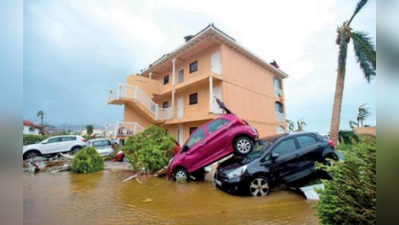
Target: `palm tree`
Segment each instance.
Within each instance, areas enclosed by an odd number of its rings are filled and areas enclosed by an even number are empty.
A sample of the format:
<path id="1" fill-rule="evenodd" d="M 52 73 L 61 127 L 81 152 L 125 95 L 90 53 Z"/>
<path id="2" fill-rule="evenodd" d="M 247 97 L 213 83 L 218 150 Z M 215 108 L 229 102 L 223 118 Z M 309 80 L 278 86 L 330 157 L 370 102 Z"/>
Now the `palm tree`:
<path id="1" fill-rule="evenodd" d="M 349 125 L 352 130 L 356 127 L 354 126 L 359 127 L 359 124 L 353 121 L 351 121 L 350 120 Z"/>
<path id="2" fill-rule="evenodd" d="M 37 114 L 37 117 L 40 117 L 41 121 L 40 131 L 43 136 L 44 134 L 44 125 L 43 127 L 44 123 L 44 113 L 43 111 L 39 111 Z"/>
<path id="3" fill-rule="evenodd" d="M 342 26 L 337 29 L 338 36 L 335 44 L 339 45 L 338 69 L 337 74 L 337 79 L 331 125 L 330 132 L 331 138 L 335 146 L 337 146 L 339 128 L 341 113 L 343 94 L 346 70 L 346 64 L 348 49 L 348 44 L 352 39 L 354 46 L 354 50 L 358 63 L 359 63 L 365 78 L 369 83 L 376 74 L 376 50 L 375 45 L 367 34 L 363 32 L 352 31 L 350 25 L 354 18 L 361 10 L 367 4 L 368 0 L 360 0 L 358 3 L 353 15 L 348 21 L 344 22 Z"/>
<path id="4" fill-rule="evenodd" d="M 308 126 L 307 125 L 303 120 L 298 120 L 300 121 L 297 121 L 298 128 L 298 132 L 304 131 L 304 127 Z"/>
<path id="5" fill-rule="evenodd" d="M 290 120 L 286 120 L 287 125 L 288 129 L 289 134 L 290 133 L 295 131 L 295 123 L 294 122 Z"/>
<path id="6" fill-rule="evenodd" d="M 358 108 L 359 113 L 358 111 L 358 115 L 357 119 L 358 123 L 358 126 L 364 127 L 364 126 L 363 122 L 371 115 L 369 111 L 369 108 L 367 108 L 364 106 L 368 103 L 366 103 L 362 105 Z"/>

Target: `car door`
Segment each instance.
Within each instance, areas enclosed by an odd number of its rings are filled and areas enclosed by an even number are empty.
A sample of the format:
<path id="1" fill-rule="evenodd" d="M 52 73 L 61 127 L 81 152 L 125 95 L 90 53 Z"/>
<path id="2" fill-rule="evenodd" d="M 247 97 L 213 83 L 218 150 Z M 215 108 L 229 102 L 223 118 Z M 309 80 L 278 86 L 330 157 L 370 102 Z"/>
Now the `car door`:
<path id="1" fill-rule="evenodd" d="M 299 166 L 302 171 L 313 167 L 316 160 L 317 155 L 317 151 L 322 150 L 322 146 L 317 140 L 315 136 L 308 134 L 304 135 L 301 135 L 296 137 L 300 150 L 300 159 Z"/>
<path id="2" fill-rule="evenodd" d="M 206 137 L 205 128 L 204 126 L 196 130 L 190 137 L 183 148 L 184 149 L 188 148 L 185 151 L 186 156 L 185 157 L 185 164 L 187 168 L 188 172 L 191 172 L 199 168 L 204 164 L 200 161 L 204 158 L 204 153 L 201 151 L 204 149 L 206 142 Z"/>
<path id="3" fill-rule="evenodd" d="M 275 181 L 288 181 L 288 177 L 296 173 L 298 168 L 298 163 L 299 151 L 298 147 L 294 138 L 289 138 L 282 141 L 275 146 L 271 151 L 267 159 L 268 160 L 272 160 L 270 156 L 273 153 L 278 153 L 279 157 L 275 159 L 269 167 L 271 173 Z"/>
<path id="4" fill-rule="evenodd" d="M 42 154 L 45 154 L 58 153 L 60 149 L 61 141 L 61 137 L 56 137 L 52 138 L 49 138 L 47 142 L 43 143 L 42 144 L 41 150 Z"/>
<path id="5" fill-rule="evenodd" d="M 209 164 L 219 159 L 224 156 L 228 153 L 228 147 L 232 142 L 227 140 L 229 136 L 230 131 L 226 126 L 229 122 L 228 120 L 220 118 L 222 119 L 217 119 L 212 121 L 206 125 L 208 135 L 206 139 L 204 148 L 202 149 L 203 155 L 203 159 L 204 163 Z"/>
<path id="6" fill-rule="evenodd" d="M 74 146 L 76 143 L 76 137 L 69 136 L 71 137 L 64 137 L 60 138 L 62 139 L 60 144 L 60 148 L 62 152 L 66 152 L 71 151 Z"/>
<path id="7" fill-rule="evenodd" d="M 104 145 L 104 141 L 102 140 L 98 140 L 100 141 L 93 141 L 92 145 L 97 151 L 100 155 L 103 155 Z"/>

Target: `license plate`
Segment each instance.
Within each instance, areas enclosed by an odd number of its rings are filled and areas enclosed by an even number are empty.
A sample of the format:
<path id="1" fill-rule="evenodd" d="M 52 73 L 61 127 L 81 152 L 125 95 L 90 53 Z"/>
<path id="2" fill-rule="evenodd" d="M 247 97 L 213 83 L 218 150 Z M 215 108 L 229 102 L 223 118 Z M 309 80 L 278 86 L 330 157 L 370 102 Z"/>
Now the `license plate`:
<path id="1" fill-rule="evenodd" d="M 218 186 L 222 186 L 222 185 L 221 181 L 220 181 L 216 179 L 215 178 L 215 182 Z"/>

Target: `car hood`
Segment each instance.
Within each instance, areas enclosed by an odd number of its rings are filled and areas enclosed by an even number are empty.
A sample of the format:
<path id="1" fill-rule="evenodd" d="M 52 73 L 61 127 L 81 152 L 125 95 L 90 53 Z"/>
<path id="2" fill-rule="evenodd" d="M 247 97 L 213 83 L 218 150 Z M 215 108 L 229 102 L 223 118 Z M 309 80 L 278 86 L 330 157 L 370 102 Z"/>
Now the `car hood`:
<path id="1" fill-rule="evenodd" d="M 238 168 L 249 163 L 246 159 L 242 157 L 238 157 L 237 156 L 233 157 L 228 159 L 229 160 L 224 161 L 218 166 L 218 170 L 221 172 L 226 171 L 230 171 Z"/>

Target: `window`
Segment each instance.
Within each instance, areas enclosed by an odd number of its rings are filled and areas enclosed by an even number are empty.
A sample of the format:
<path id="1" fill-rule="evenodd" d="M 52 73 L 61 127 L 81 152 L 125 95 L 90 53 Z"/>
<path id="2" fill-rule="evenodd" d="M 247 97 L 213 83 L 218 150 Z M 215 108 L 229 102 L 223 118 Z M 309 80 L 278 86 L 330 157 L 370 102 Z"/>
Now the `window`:
<path id="1" fill-rule="evenodd" d="M 317 141 L 314 137 L 307 135 L 305 136 L 301 136 L 297 137 L 297 138 L 300 148 L 304 148 L 315 144 L 317 143 Z"/>
<path id="2" fill-rule="evenodd" d="M 47 143 L 54 143 L 61 142 L 61 137 L 56 137 L 58 138 L 53 138 L 49 139 Z"/>
<path id="3" fill-rule="evenodd" d="M 197 131 L 191 136 L 187 142 L 187 145 L 189 148 L 193 146 L 205 138 L 204 127 L 203 127 Z"/>
<path id="4" fill-rule="evenodd" d="M 275 77 L 274 76 L 274 81 L 273 79 L 274 83 L 273 81 L 275 89 L 281 89 L 282 84 L 281 86 L 281 80 L 279 78 Z"/>
<path id="5" fill-rule="evenodd" d="M 198 94 L 196 93 L 192 94 L 190 96 L 190 105 L 193 105 L 198 103 Z"/>
<path id="6" fill-rule="evenodd" d="M 76 141 L 76 137 L 62 137 L 62 142 L 69 141 Z"/>
<path id="7" fill-rule="evenodd" d="M 190 127 L 190 132 L 189 130 L 190 134 L 191 136 L 197 129 L 197 127 Z"/>
<path id="8" fill-rule="evenodd" d="M 275 104 L 276 112 L 281 113 L 283 113 L 283 104 L 279 103 L 281 102 L 276 102 Z"/>
<path id="9" fill-rule="evenodd" d="M 213 121 L 208 124 L 207 123 L 207 127 L 209 135 L 213 133 L 228 123 L 230 121 L 228 121 L 224 119 L 219 119 L 214 121 Z"/>
<path id="10" fill-rule="evenodd" d="M 169 82 L 169 75 L 165 75 L 167 76 L 164 76 L 164 85 L 168 84 Z"/>
<path id="11" fill-rule="evenodd" d="M 168 108 L 168 102 L 167 101 L 163 103 L 163 108 L 166 109 Z"/>
<path id="12" fill-rule="evenodd" d="M 194 61 L 196 62 L 191 63 L 189 69 L 190 67 L 190 73 L 196 72 L 198 69 L 198 61 Z"/>
<path id="13" fill-rule="evenodd" d="M 178 76 L 178 82 L 179 84 L 184 82 L 184 71 L 182 68 L 180 71 L 179 69 Z"/>
<path id="14" fill-rule="evenodd" d="M 33 127 L 29 127 L 29 131 L 32 132 L 36 131 L 35 130 Z"/>
<path id="15" fill-rule="evenodd" d="M 284 141 L 279 144 L 272 152 L 275 153 L 279 153 L 280 155 L 281 156 L 286 155 L 295 151 L 296 151 L 296 146 L 294 141 L 295 140 L 291 138 L 289 139 Z"/>
<path id="16" fill-rule="evenodd" d="M 111 145 L 110 141 L 106 140 L 103 140 L 99 141 L 94 141 L 92 145 L 94 146 L 92 147 L 102 147 L 109 146 Z"/>

